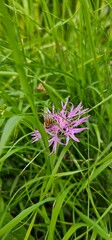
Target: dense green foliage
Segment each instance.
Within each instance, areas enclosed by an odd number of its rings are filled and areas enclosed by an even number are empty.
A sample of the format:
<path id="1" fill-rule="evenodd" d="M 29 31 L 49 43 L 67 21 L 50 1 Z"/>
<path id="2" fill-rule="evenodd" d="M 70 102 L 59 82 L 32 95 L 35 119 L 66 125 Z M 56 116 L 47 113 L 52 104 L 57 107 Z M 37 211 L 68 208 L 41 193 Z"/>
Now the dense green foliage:
<path id="1" fill-rule="evenodd" d="M 0 0 L 0 44 L 1 50 L 0 55 L 1 59 L 0 64 L 0 128 L 1 126 L 0 154 L 0 239 L 5 240 L 69 240 L 97 240 L 112 240 L 112 177 L 111 179 L 112 157 L 112 67 L 112 31 L 111 27 L 112 17 L 112 0 L 106 0 L 14 0 Z M 76 143 L 71 140 L 67 146 L 59 146 L 56 153 L 49 154 L 48 141 L 43 125 L 43 112 L 47 107 L 51 108 L 53 102 L 57 110 L 60 109 L 60 102 L 65 100 L 69 95 L 71 101 L 76 107 L 82 100 L 84 108 L 89 108 L 90 117 L 87 124 L 88 130 L 78 135 L 80 139 L 80 143 Z M 31 134 L 34 129 L 38 129 L 42 133 L 43 140 L 32 145 Z"/>

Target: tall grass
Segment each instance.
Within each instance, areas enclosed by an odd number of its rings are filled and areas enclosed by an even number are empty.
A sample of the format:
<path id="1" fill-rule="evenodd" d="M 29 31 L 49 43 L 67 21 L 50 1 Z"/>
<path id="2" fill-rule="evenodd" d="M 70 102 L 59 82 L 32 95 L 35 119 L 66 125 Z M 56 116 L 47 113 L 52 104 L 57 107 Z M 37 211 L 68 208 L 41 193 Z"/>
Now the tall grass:
<path id="1" fill-rule="evenodd" d="M 112 240 L 112 222 L 111 218 L 112 206 L 112 182 L 111 178 L 112 158 L 112 76 L 111 68 L 112 62 L 111 54 L 112 38 L 111 20 L 112 21 L 111 9 L 112 5 L 111 1 L 92 0 L 68 1 L 51 0 L 25 1 L 17 0 L 13 1 L 9 0 L 5 1 L 1 0 L 0 5 L 0 14 L 1 18 L 0 29 L 1 60 L 0 67 L 0 115 L 1 113 L 0 123 L 1 128 L 0 153 L 0 239 L 13 240 L 38 240 L 36 239 L 59 240 L 77 239 L 86 240 Z M 67 146 L 59 146 L 56 153 L 50 154 L 47 136 L 43 126 L 43 117 L 44 109 L 51 108 L 53 103 L 58 111 L 60 107 L 60 102 L 65 100 L 68 96 L 75 106 L 82 100 L 84 108 L 89 108 L 90 117 L 88 123 L 88 131 L 79 135 L 80 143 L 76 143 L 71 140 Z M 42 135 L 42 140 L 32 145 L 31 134 L 34 129 L 38 129 Z M 43 87 L 39 90 L 40 82 Z"/>

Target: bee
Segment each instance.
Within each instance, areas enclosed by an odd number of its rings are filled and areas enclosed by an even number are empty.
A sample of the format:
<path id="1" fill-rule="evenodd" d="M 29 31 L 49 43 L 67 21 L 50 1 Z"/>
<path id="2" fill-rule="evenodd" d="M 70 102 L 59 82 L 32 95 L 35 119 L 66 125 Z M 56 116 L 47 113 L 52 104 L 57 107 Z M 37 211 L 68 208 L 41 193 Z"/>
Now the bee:
<path id="1" fill-rule="evenodd" d="M 49 114 L 45 114 L 44 117 L 44 126 L 47 128 L 51 126 L 52 126 L 52 125 L 54 121 L 52 120 L 54 119 L 50 117 Z"/>
<path id="2" fill-rule="evenodd" d="M 41 91 L 44 92 L 47 96 L 47 94 L 46 90 L 42 84 L 43 83 L 39 83 L 36 89 Z"/>

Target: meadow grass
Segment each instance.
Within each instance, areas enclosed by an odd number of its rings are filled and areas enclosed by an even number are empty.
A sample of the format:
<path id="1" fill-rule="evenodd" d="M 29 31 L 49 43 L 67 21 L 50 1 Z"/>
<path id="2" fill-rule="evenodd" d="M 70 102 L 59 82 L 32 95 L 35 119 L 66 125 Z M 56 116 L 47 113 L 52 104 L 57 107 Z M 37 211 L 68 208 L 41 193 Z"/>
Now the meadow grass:
<path id="1" fill-rule="evenodd" d="M 112 0 L 53 0 L 24 1 L 18 0 L 0 0 L 0 42 L 1 50 L 0 54 L 1 58 L 0 69 L 0 127 L 1 125 L 0 155 L 0 240 L 9 240 L 79 240 L 112 240 L 112 180 L 111 176 L 112 162 L 112 73 L 112 59 L 111 54 L 112 50 L 112 30 L 111 26 L 112 16 L 111 7 L 112 9 Z M 88 130 L 79 134 L 80 144 L 71 140 L 67 146 L 63 145 L 58 146 L 56 153 L 52 153 L 48 146 L 48 138 L 43 126 L 43 113 L 47 107 L 51 109 L 52 105 L 58 110 L 68 96 L 70 101 L 76 106 L 82 101 L 84 108 L 89 108 L 88 113 L 90 116 L 87 123 Z M 42 140 L 32 144 L 31 134 L 37 128 L 42 136 Z"/>

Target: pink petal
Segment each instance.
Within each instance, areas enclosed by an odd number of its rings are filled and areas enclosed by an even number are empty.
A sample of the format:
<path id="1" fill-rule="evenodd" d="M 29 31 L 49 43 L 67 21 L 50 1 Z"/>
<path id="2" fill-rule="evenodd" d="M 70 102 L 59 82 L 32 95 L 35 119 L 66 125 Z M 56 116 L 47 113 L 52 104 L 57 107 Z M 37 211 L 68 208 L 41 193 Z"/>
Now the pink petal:
<path id="1" fill-rule="evenodd" d="M 62 110 L 65 110 L 68 103 L 69 96 L 66 100 L 65 104 L 64 105 L 62 101 Z"/>
<path id="2" fill-rule="evenodd" d="M 83 131 L 88 128 L 86 128 L 86 126 L 85 128 L 74 128 L 73 132 L 74 132 L 75 134 Z"/>
<path id="3" fill-rule="evenodd" d="M 78 120 L 78 119 L 73 121 L 72 123 L 74 127 L 75 125 L 75 127 L 87 121 L 85 120 L 90 116 L 85 116 L 87 117 L 82 118 Z"/>
<path id="4" fill-rule="evenodd" d="M 53 138 L 52 138 L 47 142 L 49 142 L 49 146 L 51 146 L 53 143 L 53 151 L 56 152 L 57 143 L 62 145 L 63 143 L 62 144 L 57 135 L 58 134 L 54 134 Z"/>
<path id="5" fill-rule="evenodd" d="M 42 137 L 38 130 L 35 130 L 31 135 L 33 140 L 32 143 L 36 142 L 37 141 L 41 138 L 42 138 Z"/>
<path id="6" fill-rule="evenodd" d="M 76 135 L 70 134 L 70 136 L 74 141 L 79 142 L 81 141 L 76 137 L 74 136 Z"/>
<path id="7" fill-rule="evenodd" d="M 76 116 L 76 114 L 79 110 L 81 108 L 82 102 L 80 102 L 78 106 L 73 110 L 73 106 L 72 106 L 70 111 L 68 115 L 69 118 L 71 118 L 75 116 Z"/>
<path id="8" fill-rule="evenodd" d="M 69 135 L 67 135 L 66 140 L 66 146 L 68 143 L 70 138 Z"/>

